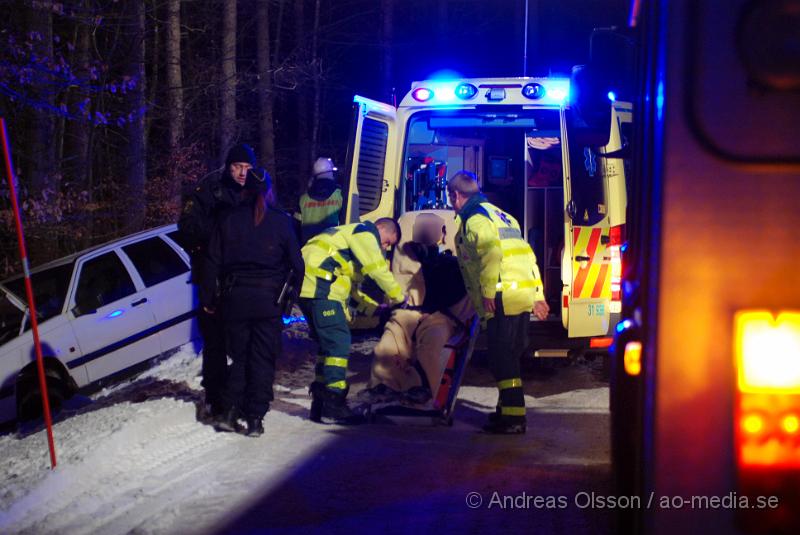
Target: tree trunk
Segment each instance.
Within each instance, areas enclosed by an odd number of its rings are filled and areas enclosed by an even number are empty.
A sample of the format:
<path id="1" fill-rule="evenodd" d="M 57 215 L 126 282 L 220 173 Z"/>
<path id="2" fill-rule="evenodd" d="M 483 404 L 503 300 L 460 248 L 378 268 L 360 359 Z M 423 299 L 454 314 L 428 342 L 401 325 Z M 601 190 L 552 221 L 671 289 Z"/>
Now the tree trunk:
<path id="1" fill-rule="evenodd" d="M 56 123 L 55 117 L 50 110 L 42 110 L 31 108 L 31 126 L 29 155 L 30 159 L 29 171 L 30 177 L 29 187 L 32 194 L 37 195 L 47 189 L 55 190 L 59 187 L 55 180 L 59 172 L 55 167 L 55 146 L 54 139 Z M 32 32 L 38 33 L 41 39 L 37 44 L 36 53 L 49 60 L 53 60 L 53 43 L 52 0 L 43 0 L 28 11 L 29 21 L 29 27 Z M 52 94 L 44 94 L 36 97 L 49 107 L 53 106 L 55 101 Z"/>
<path id="2" fill-rule="evenodd" d="M 394 0 L 382 0 L 382 9 L 383 21 L 381 37 L 381 47 L 383 55 L 383 94 L 390 98 L 389 102 L 396 106 L 396 96 L 395 87 L 393 79 L 393 30 Z"/>
<path id="3" fill-rule="evenodd" d="M 318 38 L 320 22 L 320 0 L 315 0 L 315 8 L 313 24 L 312 45 L 312 49 L 313 83 L 312 133 L 311 131 L 308 157 L 310 162 L 314 160 L 318 153 L 321 99 L 322 65 L 318 47 Z"/>
<path id="4" fill-rule="evenodd" d="M 146 150 L 145 127 L 145 97 L 146 91 L 145 66 L 145 9 L 144 2 L 130 2 L 131 10 L 131 26 L 130 37 L 132 45 L 131 49 L 129 69 L 130 76 L 136 81 L 135 87 L 128 93 L 132 119 L 127 126 L 128 142 L 127 146 L 128 156 L 128 172 L 125 205 L 128 207 L 124 230 L 129 233 L 141 229 L 144 222 L 145 209 Z"/>
<path id="5" fill-rule="evenodd" d="M 299 181 L 298 186 L 305 184 L 310 174 L 310 165 L 308 101 L 308 92 L 305 86 L 306 79 L 301 81 L 295 92 L 297 105 L 297 154 L 298 172 L 297 177 Z M 305 23 L 304 4 L 303 0 L 295 0 L 294 6 L 295 22 L 295 44 L 299 51 L 298 58 L 300 65 L 307 66 L 308 56 L 305 46 Z"/>
<path id="6" fill-rule="evenodd" d="M 62 165 L 62 171 L 64 178 L 70 181 L 77 189 L 89 191 L 88 177 L 90 164 L 88 160 L 91 123 L 80 117 L 76 120 L 67 121 L 65 131 L 64 155 Z M 89 49 L 90 44 L 89 29 L 85 23 L 78 21 L 75 32 L 73 64 L 75 73 L 79 78 L 84 79 L 88 77 L 88 67 L 90 58 Z M 87 93 L 77 87 L 70 89 L 67 97 L 69 109 L 74 109 L 79 102 L 86 98 Z"/>
<path id="7" fill-rule="evenodd" d="M 166 58 L 166 71 L 168 94 L 169 124 L 169 143 L 172 150 L 178 147 L 183 137 L 184 125 L 184 108 L 181 63 L 181 33 L 180 0 L 167 0 L 167 29 Z"/>
<path id="8" fill-rule="evenodd" d="M 161 34 L 161 21 L 158 15 L 158 8 L 161 0 L 150 0 L 149 4 L 152 15 L 150 19 L 152 24 L 152 38 L 151 45 L 148 50 L 150 55 L 149 63 L 152 67 L 148 80 L 148 93 L 147 102 L 148 106 L 152 106 L 156 103 L 161 103 L 160 93 L 161 91 L 159 75 L 159 67 L 161 63 L 160 54 L 162 45 L 160 36 Z M 149 138 L 153 123 L 159 124 L 158 118 L 152 113 L 148 113 L 145 118 L 145 135 L 148 140 Z"/>
<path id="9" fill-rule="evenodd" d="M 258 80 L 260 148 L 259 153 L 262 163 L 273 177 L 275 176 L 275 137 L 273 115 L 274 97 L 273 99 L 269 21 L 269 0 L 258 0 L 256 16 L 257 20 L 257 58 Z"/>
<path id="10" fill-rule="evenodd" d="M 222 59 L 221 129 L 220 152 L 220 160 L 224 162 L 228 149 L 232 146 L 236 132 L 236 87 L 237 83 L 236 62 L 237 4 L 236 0 L 224 0 L 223 9 Z"/>

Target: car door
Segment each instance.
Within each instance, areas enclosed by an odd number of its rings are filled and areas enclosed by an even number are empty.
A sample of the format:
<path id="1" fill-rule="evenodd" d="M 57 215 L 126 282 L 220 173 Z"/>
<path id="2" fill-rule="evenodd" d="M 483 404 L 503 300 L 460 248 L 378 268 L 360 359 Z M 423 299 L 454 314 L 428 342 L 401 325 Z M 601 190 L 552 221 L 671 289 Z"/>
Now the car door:
<path id="1" fill-rule="evenodd" d="M 395 195 L 392 189 L 396 187 L 397 178 L 392 175 L 397 171 L 397 131 L 396 110 L 393 106 L 361 97 L 354 96 L 354 120 L 351 140 L 348 147 L 347 160 L 349 174 L 346 178 L 345 213 L 345 223 L 355 222 L 393 216 Z"/>
<path id="2" fill-rule="evenodd" d="M 82 353 L 80 363 L 85 365 L 91 382 L 123 370 L 159 354 L 161 349 L 155 326 L 155 319 L 149 299 L 142 294 L 141 281 L 138 286 L 116 251 L 112 250 L 83 259 L 78 264 L 77 282 L 70 298 L 70 313 L 72 326 Z"/>
<path id="3" fill-rule="evenodd" d="M 123 246 L 122 251 L 136 269 L 145 287 L 139 294 L 147 299 L 155 317 L 155 329 L 158 333 L 162 351 L 167 351 L 189 342 L 192 338 L 192 320 L 195 316 L 196 302 L 190 277 L 189 264 L 161 236 L 157 235 L 146 239 Z"/>
<path id="4" fill-rule="evenodd" d="M 561 118 L 562 142 L 562 158 L 569 164 L 563 166 L 564 186 L 564 207 L 566 215 L 564 219 L 565 251 L 562 260 L 563 301 L 564 309 L 562 319 L 570 337 L 605 336 L 610 325 L 611 277 L 611 261 L 608 249 L 610 229 L 608 215 L 607 188 L 602 160 L 598 161 L 597 154 L 591 147 L 583 146 L 576 138 L 567 136 L 568 111 L 562 108 Z"/>

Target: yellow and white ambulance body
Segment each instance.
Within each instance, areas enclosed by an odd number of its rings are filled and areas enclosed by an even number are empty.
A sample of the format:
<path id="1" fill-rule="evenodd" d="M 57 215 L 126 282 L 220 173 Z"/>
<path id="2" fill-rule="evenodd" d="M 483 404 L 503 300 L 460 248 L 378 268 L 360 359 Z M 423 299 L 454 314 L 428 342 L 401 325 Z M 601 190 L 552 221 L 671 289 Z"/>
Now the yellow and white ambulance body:
<path id="1" fill-rule="evenodd" d="M 462 168 L 475 173 L 488 200 L 514 216 L 536 255 L 552 316 L 542 323 L 532 318 L 532 330 L 540 334 L 537 356 L 567 356 L 567 349 L 607 348 L 620 308 L 621 257 L 627 200 L 624 162 L 621 158 L 602 155 L 623 150 L 631 120 L 631 104 L 613 101 L 608 145 L 595 149 L 582 145 L 572 131 L 577 120 L 569 106 L 570 79 L 564 78 L 482 78 L 415 82 L 398 107 L 356 96 L 354 100 L 354 125 L 348 151 L 349 182 L 345 198 L 346 222 L 400 215 L 410 211 L 447 208 L 446 181 Z"/>

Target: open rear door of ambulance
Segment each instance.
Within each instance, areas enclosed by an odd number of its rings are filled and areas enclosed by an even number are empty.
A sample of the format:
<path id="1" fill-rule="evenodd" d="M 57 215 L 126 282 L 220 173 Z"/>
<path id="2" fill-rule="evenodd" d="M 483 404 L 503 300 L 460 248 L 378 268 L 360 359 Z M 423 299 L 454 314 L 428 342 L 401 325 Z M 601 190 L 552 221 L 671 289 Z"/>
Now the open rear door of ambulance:
<path id="1" fill-rule="evenodd" d="M 567 127 L 571 110 L 561 108 L 562 156 L 567 165 L 563 165 L 565 250 L 562 259 L 562 321 L 570 337 L 591 337 L 604 336 L 609 332 L 611 291 L 611 262 L 608 246 L 610 242 L 605 180 L 602 160 L 598 159 L 594 150 L 581 144 L 580 139 L 568 135 Z"/>
<path id="2" fill-rule="evenodd" d="M 353 108 L 354 114 L 345 170 L 349 171 L 348 179 L 345 184 L 345 214 L 344 223 L 348 223 L 393 216 L 395 192 L 399 178 L 396 174 L 399 167 L 397 163 L 397 141 L 398 137 L 396 115 L 396 109 L 391 105 L 355 96 Z"/>

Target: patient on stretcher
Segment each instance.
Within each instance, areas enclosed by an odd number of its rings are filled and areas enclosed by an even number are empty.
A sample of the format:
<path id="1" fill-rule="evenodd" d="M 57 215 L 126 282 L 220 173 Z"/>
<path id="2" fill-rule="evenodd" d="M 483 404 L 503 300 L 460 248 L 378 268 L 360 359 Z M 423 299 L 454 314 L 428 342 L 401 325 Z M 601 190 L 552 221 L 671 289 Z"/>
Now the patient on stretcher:
<path id="1" fill-rule="evenodd" d="M 419 213 L 414 220 L 412 239 L 403 243 L 395 254 L 393 270 L 402 284 L 406 281 L 409 306 L 393 311 L 375 348 L 369 388 L 359 394 L 360 401 L 371 404 L 384 404 L 423 405 L 436 398 L 454 341 L 468 336 L 467 331 L 475 313 L 465 289 L 457 259 L 447 247 L 445 220 L 433 213 Z"/>

